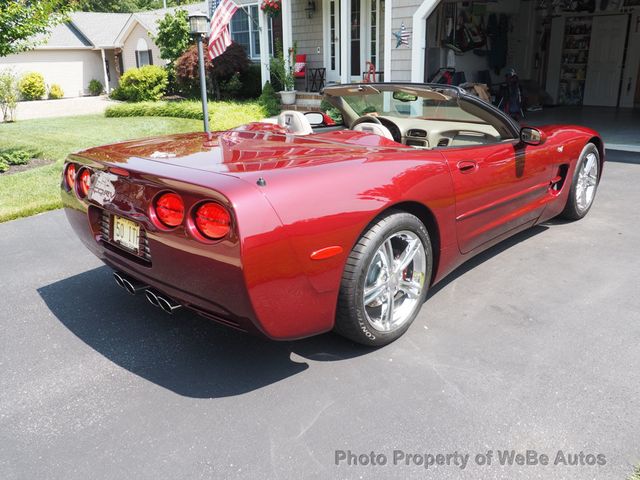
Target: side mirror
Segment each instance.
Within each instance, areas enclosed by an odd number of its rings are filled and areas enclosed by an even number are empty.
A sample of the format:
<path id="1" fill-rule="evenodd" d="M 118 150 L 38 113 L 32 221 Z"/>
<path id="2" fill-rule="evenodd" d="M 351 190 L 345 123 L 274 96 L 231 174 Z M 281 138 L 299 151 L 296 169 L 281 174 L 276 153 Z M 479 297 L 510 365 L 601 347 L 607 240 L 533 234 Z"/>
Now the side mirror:
<path id="1" fill-rule="evenodd" d="M 326 125 L 325 124 L 325 120 L 324 115 L 320 112 L 305 112 L 304 114 L 306 118 L 309 122 L 312 127 L 317 127 Z"/>
<path id="2" fill-rule="evenodd" d="M 522 127 L 520 134 L 520 139 L 522 143 L 535 146 L 540 145 L 544 143 L 546 139 L 546 135 L 541 131 L 535 128 L 531 127 Z"/>

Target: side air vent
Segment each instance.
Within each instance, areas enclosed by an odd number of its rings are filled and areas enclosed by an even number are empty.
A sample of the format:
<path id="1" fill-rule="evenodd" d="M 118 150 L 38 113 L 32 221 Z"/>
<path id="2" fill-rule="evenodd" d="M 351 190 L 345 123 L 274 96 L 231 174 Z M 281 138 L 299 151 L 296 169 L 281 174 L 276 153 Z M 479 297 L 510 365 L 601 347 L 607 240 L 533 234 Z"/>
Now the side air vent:
<path id="1" fill-rule="evenodd" d="M 418 138 L 425 138 L 427 137 L 427 133 L 425 130 L 419 129 L 410 129 L 407 134 L 407 136 Z"/>
<path id="2" fill-rule="evenodd" d="M 445 147 L 449 145 L 449 141 L 451 141 L 447 138 L 441 138 L 438 142 L 437 146 L 440 147 Z"/>

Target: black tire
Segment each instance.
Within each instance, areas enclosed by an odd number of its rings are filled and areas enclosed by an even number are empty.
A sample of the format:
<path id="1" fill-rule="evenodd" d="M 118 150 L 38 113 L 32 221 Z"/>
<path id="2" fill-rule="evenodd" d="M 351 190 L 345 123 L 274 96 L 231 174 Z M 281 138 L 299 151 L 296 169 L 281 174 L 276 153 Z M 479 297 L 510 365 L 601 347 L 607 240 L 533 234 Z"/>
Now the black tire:
<path id="1" fill-rule="evenodd" d="M 404 334 L 414 320 L 426 298 L 428 288 L 430 283 L 433 265 L 433 259 L 432 248 L 428 232 L 423 223 L 415 216 L 405 212 L 397 211 L 391 211 L 375 220 L 360 238 L 349 255 L 342 278 L 337 308 L 336 320 L 334 329 L 337 333 L 354 341 L 369 346 L 382 346 L 392 342 Z M 390 237 L 402 231 L 408 231 L 414 233 L 422 243 L 426 259 L 426 265 L 422 290 L 417 302 L 411 313 L 403 323 L 393 330 L 388 332 L 381 331 L 375 328 L 366 315 L 363 300 L 365 284 L 368 268 L 381 245 Z"/>
<path id="2" fill-rule="evenodd" d="M 571 182 L 571 186 L 565 207 L 559 216 L 565 219 L 573 221 L 582 219 L 589 211 L 593 204 L 599 183 L 601 172 L 600 152 L 594 143 L 587 143 L 583 149 L 577 162 L 576 167 Z M 598 166 L 597 179 L 592 200 L 586 208 L 580 208 L 576 197 L 576 191 L 578 187 L 578 179 L 585 162 L 590 154 L 595 154 Z"/>

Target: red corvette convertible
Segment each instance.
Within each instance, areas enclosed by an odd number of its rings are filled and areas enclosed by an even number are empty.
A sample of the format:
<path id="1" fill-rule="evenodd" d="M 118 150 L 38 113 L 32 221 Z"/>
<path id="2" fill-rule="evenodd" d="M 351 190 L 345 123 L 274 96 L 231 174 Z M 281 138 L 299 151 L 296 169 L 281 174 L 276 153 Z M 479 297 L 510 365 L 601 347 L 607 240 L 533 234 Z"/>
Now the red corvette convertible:
<path id="1" fill-rule="evenodd" d="M 343 124 L 334 124 L 318 113 L 282 112 L 276 123 L 255 123 L 225 132 L 188 134 L 138 140 L 94 148 L 68 156 L 61 185 L 68 220 L 85 245 L 114 271 L 115 281 L 130 293 L 144 293 L 152 304 L 169 312 L 184 306 L 206 317 L 244 331 L 259 333 L 273 339 L 295 339 L 332 330 L 366 345 L 385 345 L 406 332 L 425 301 L 428 288 L 475 254 L 524 229 L 557 216 L 575 220 L 585 217 L 593 202 L 604 162 L 604 143 L 595 131 L 575 126 L 520 127 L 502 111 L 452 86 L 389 83 L 331 86 L 324 90 L 325 99 L 342 114 Z"/>

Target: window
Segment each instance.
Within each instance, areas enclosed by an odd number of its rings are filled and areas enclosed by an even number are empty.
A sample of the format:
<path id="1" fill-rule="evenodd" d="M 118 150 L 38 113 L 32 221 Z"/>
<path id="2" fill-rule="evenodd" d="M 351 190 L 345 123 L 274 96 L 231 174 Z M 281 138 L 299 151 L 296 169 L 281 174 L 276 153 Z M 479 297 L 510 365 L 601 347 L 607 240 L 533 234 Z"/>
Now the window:
<path id="1" fill-rule="evenodd" d="M 145 39 L 143 38 L 139 38 L 136 47 L 135 55 L 136 59 L 136 66 L 141 67 L 147 65 L 152 65 L 153 63 L 152 53 Z"/>
<path id="2" fill-rule="evenodd" d="M 230 32 L 233 41 L 243 46 L 246 51 L 248 56 L 253 60 L 259 60 L 260 56 L 260 48 L 258 10 L 258 5 L 248 5 L 250 6 L 239 7 L 230 22 Z M 273 54 L 272 19 L 268 17 L 267 22 L 268 26 L 269 50 L 270 54 Z"/>

